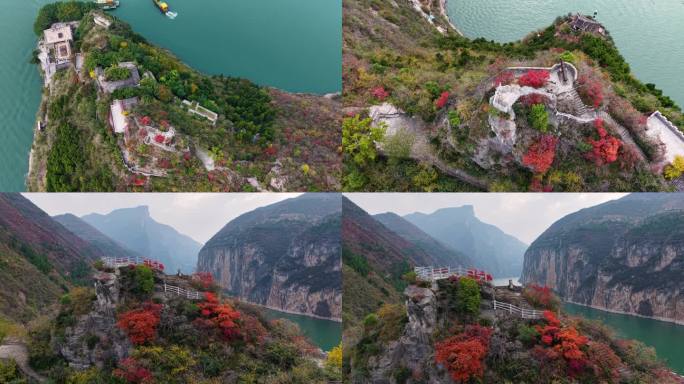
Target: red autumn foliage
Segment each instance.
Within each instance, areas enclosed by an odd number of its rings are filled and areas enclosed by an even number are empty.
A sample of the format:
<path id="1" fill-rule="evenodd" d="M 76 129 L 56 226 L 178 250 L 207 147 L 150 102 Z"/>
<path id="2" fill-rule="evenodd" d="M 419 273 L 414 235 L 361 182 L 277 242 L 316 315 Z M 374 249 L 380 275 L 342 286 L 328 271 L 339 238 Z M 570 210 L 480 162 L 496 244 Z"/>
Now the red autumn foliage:
<path id="1" fill-rule="evenodd" d="M 601 84 L 597 82 L 592 82 L 587 88 L 586 92 L 591 101 L 594 108 L 598 108 L 602 103 L 604 98 L 603 91 Z"/>
<path id="2" fill-rule="evenodd" d="M 478 281 L 476 282 L 481 283 L 487 281 L 492 281 L 493 279 L 492 275 L 487 273 L 483 270 L 474 269 L 474 268 L 472 269 L 468 269 L 467 272 L 467 276 L 472 279 Z M 451 276 L 454 277 L 456 276 Z"/>
<path id="3" fill-rule="evenodd" d="M 140 129 L 138 133 L 141 138 L 145 138 L 143 137 L 147 136 L 148 132 L 146 129 L 142 128 L 143 129 Z"/>
<path id="4" fill-rule="evenodd" d="M 189 161 L 191 159 L 191 155 L 190 152 L 184 152 L 183 154 L 183 158 L 185 161 Z"/>
<path id="5" fill-rule="evenodd" d="M 448 338 L 436 344 L 435 349 L 435 358 L 436 362 L 445 366 L 451 377 L 454 381 L 461 382 L 467 382 L 472 378 L 482 377 L 484 370 L 484 366 L 483 361 L 486 356 L 490 338 L 492 333 L 492 329 L 476 325 L 468 325 L 463 333 Z"/>
<path id="6" fill-rule="evenodd" d="M 119 367 L 113 371 L 113 376 L 123 379 L 129 383 L 153 383 L 154 381 L 150 371 L 133 358 L 129 357 L 124 359 L 119 362 Z"/>
<path id="7" fill-rule="evenodd" d="M 437 109 L 440 109 L 444 107 L 447 103 L 449 99 L 450 93 L 445 91 L 444 93 L 443 91 L 439 98 L 435 101 L 435 105 Z"/>
<path id="8" fill-rule="evenodd" d="M 523 164 L 532 168 L 535 173 L 539 174 L 543 174 L 547 172 L 553 163 L 555 156 L 555 152 L 558 139 L 552 135 L 543 135 L 540 139 L 529 147 L 527 152 L 523 157 Z"/>
<path id="9" fill-rule="evenodd" d="M 509 71 L 505 71 L 503 72 L 502 72 L 498 75 L 497 76 L 494 81 L 494 86 L 508 85 L 512 83 L 515 77 L 513 73 Z"/>
<path id="10" fill-rule="evenodd" d="M 147 180 L 146 176 L 138 175 L 134 177 L 133 181 L 133 185 L 138 186 L 144 186 Z"/>
<path id="11" fill-rule="evenodd" d="M 277 154 L 278 152 L 278 148 L 272 144 L 270 145 L 264 149 L 264 154 L 267 156 L 273 156 Z"/>
<path id="12" fill-rule="evenodd" d="M 519 78 L 518 82 L 520 86 L 527 86 L 535 88 L 541 88 L 548 80 L 550 76 L 549 72 L 546 70 L 530 70 Z"/>
<path id="13" fill-rule="evenodd" d="M 140 123 L 143 125 L 150 125 L 152 121 L 150 117 L 148 116 L 144 116 L 140 119 Z"/>
<path id="14" fill-rule="evenodd" d="M 596 165 L 600 166 L 614 162 L 618 159 L 618 154 L 619 150 L 622 145 L 621 141 L 615 137 L 609 136 L 604 126 L 604 123 L 602 119 L 596 119 L 594 122 L 600 140 L 595 140 L 589 137 L 588 142 L 594 148 L 591 152 L 587 154 L 588 158 L 594 161 Z"/>
<path id="15" fill-rule="evenodd" d="M 383 86 L 379 86 L 377 87 L 376 87 L 371 90 L 371 94 L 379 101 L 384 101 L 388 96 L 389 98 L 389 92 L 387 92 Z"/>
<path id="16" fill-rule="evenodd" d="M 199 282 L 200 284 L 205 290 L 210 288 L 214 285 L 214 280 L 213 276 L 211 272 L 197 272 L 193 275 L 193 279 Z"/>
<path id="17" fill-rule="evenodd" d="M 582 335 L 572 326 L 563 326 L 554 313 L 550 311 L 544 311 L 544 317 L 547 323 L 546 325 L 538 325 L 534 327 L 541 336 L 542 345 L 544 349 L 537 349 L 537 357 L 543 357 L 544 359 L 553 360 L 563 359 L 566 364 L 567 372 L 569 376 L 573 377 L 581 371 L 587 364 L 586 356 L 582 350 L 588 343 L 588 339 Z"/>
<path id="18" fill-rule="evenodd" d="M 227 304 L 221 304 L 213 293 L 209 292 L 205 292 L 205 301 L 198 304 L 200 310 L 201 318 L 195 319 L 195 324 L 201 328 L 210 329 L 215 329 L 219 331 L 223 339 L 228 341 L 233 340 L 241 336 L 240 329 L 238 322 L 240 318 L 240 313 Z"/>
<path id="19" fill-rule="evenodd" d="M 144 265 L 150 268 L 155 270 L 164 271 L 164 267 L 165 268 L 164 264 L 156 260 L 149 259 L 145 259 L 143 262 Z"/>
<path id="20" fill-rule="evenodd" d="M 160 124 L 162 127 L 163 128 L 168 128 L 170 124 L 169 123 L 167 120 L 162 120 L 161 119 Z"/>
<path id="21" fill-rule="evenodd" d="M 532 284 L 525 287 L 522 293 L 523 297 L 533 306 L 536 308 L 543 308 L 553 310 L 557 309 L 559 302 L 555 295 L 549 287 Z"/>
<path id="22" fill-rule="evenodd" d="M 268 333 L 266 329 L 262 324 L 256 317 L 247 315 L 243 315 L 241 322 L 241 329 L 243 336 L 244 340 L 249 343 L 256 344 L 261 343 Z"/>
<path id="23" fill-rule="evenodd" d="M 133 344 L 141 345 L 153 340 L 156 338 L 156 329 L 160 319 L 160 315 L 161 305 L 148 302 L 143 304 L 142 308 L 129 311 L 123 313 L 118 316 L 117 326 L 125 332 Z"/>
<path id="24" fill-rule="evenodd" d="M 613 383 L 619 383 L 620 379 L 619 367 L 622 366 L 622 361 L 608 345 L 600 342 L 593 341 L 588 344 L 586 352 L 589 368 L 593 371 L 594 375 L 602 380 L 602 382 Z"/>
<path id="25" fill-rule="evenodd" d="M 529 106 L 537 104 L 546 104 L 548 100 L 545 96 L 536 93 L 532 93 L 521 97 L 519 98 L 520 102 L 526 106 Z"/>
<path id="26" fill-rule="evenodd" d="M 163 135 L 159 134 L 157 134 L 154 139 L 157 143 L 164 143 L 165 139 L 165 137 Z"/>

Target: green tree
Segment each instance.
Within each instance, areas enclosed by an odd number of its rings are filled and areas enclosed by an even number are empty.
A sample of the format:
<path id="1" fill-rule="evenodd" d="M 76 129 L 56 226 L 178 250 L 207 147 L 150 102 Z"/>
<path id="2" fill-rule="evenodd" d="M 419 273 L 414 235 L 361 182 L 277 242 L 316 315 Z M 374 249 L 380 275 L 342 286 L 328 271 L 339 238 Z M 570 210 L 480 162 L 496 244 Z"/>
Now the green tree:
<path id="1" fill-rule="evenodd" d="M 154 289 L 154 273 L 150 267 L 140 265 L 142 266 L 136 266 L 134 272 L 134 289 L 137 293 L 146 294 L 151 293 Z"/>
<path id="2" fill-rule="evenodd" d="M 466 277 L 459 279 L 459 287 L 457 292 L 458 308 L 459 312 L 471 315 L 477 315 L 479 312 L 481 298 L 480 293 L 480 286 L 476 280 Z"/>
<path id="3" fill-rule="evenodd" d="M 79 130 L 67 124 L 60 124 L 56 131 L 56 139 L 48 156 L 47 165 L 46 188 L 48 192 L 71 192 L 80 190 L 80 182 L 78 178 L 82 172 L 85 161 L 84 152 L 81 147 L 81 136 Z"/>
<path id="4" fill-rule="evenodd" d="M 342 146 L 345 153 L 352 158 L 355 163 L 362 166 L 366 164 L 366 162 L 375 160 L 377 155 L 375 143 L 383 138 L 386 129 L 384 124 L 374 127 L 371 118 L 362 119 L 358 114 L 356 116 L 343 119 L 342 136 Z"/>
<path id="5" fill-rule="evenodd" d="M 533 128 L 545 133 L 548 131 L 549 120 L 548 119 L 548 113 L 544 104 L 535 104 L 530 108 L 529 117 L 529 121 Z"/>

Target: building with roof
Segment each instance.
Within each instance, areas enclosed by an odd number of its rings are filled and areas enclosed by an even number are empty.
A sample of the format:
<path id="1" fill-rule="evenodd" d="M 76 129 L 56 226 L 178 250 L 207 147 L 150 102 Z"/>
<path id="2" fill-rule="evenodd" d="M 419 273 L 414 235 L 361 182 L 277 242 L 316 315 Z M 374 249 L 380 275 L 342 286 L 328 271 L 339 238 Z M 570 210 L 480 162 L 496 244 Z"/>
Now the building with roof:
<path id="1" fill-rule="evenodd" d="M 110 27 L 111 23 L 106 17 L 99 15 L 95 15 L 93 18 L 94 23 L 106 29 L 108 29 Z"/>
<path id="2" fill-rule="evenodd" d="M 130 72 L 129 78 L 123 80 L 113 81 L 107 81 L 106 79 L 105 70 L 98 66 L 95 70 L 98 85 L 103 92 L 111 93 L 118 89 L 129 87 L 138 87 L 140 80 L 140 76 L 136 65 L 132 62 L 122 62 L 117 65 L 122 68 L 127 68 Z"/>
<path id="3" fill-rule="evenodd" d="M 44 36 L 43 43 L 49 54 L 57 65 L 71 62 L 72 53 L 71 44 L 73 40 L 72 27 L 70 24 L 62 23 L 57 23 L 52 25 L 50 29 L 44 30 Z"/>
<path id="4" fill-rule="evenodd" d="M 110 107 L 110 123 L 115 133 L 127 133 L 129 124 L 128 116 L 128 112 L 138 103 L 138 99 L 135 97 L 127 99 L 121 100 L 114 100 Z"/>
<path id="5" fill-rule="evenodd" d="M 597 33 L 601 35 L 605 35 L 606 30 L 599 22 L 592 18 L 582 15 L 578 13 L 571 18 L 570 25 L 574 30 L 593 33 Z"/>

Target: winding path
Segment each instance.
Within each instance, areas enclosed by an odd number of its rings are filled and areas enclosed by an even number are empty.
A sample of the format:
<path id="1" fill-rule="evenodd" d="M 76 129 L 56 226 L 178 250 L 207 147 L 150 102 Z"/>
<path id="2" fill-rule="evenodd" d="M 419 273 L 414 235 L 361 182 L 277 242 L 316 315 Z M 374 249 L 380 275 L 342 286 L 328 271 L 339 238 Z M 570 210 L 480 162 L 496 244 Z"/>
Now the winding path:
<path id="1" fill-rule="evenodd" d="M 47 379 L 36 372 L 31 368 L 28 362 L 29 358 L 27 347 L 21 342 L 9 340 L 5 342 L 5 344 L 0 345 L 0 359 L 10 359 L 14 360 L 21 371 L 32 379 L 39 382 L 45 382 Z"/>

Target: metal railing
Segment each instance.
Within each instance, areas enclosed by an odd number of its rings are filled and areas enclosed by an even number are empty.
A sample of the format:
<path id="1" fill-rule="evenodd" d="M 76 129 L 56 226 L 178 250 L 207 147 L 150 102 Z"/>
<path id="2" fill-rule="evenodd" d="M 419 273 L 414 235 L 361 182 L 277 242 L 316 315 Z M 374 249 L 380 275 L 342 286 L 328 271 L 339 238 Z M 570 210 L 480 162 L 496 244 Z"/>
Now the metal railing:
<path id="1" fill-rule="evenodd" d="M 125 266 L 142 264 L 144 261 L 144 259 L 140 257 L 125 257 L 121 258 L 109 257 L 105 257 L 101 259 L 103 260 L 105 266 L 112 268 L 119 268 Z"/>
<path id="2" fill-rule="evenodd" d="M 524 319 L 538 319 L 543 317 L 543 311 L 536 310 L 532 309 L 526 309 L 518 307 L 509 303 L 502 302 L 493 300 L 493 306 L 494 310 L 501 310 L 506 311 L 511 314 L 517 315 Z"/>
<path id="3" fill-rule="evenodd" d="M 419 280 L 428 281 L 435 281 L 445 279 L 454 276 L 458 277 L 465 276 L 469 276 L 474 278 L 487 279 L 489 275 L 484 271 L 473 268 L 457 267 L 414 267 L 414 271 Z"/>
<path id="4" fill-rule="evenodd" d="M 164 282 L 164 293 L 171 293 L 180 296 L 184 297 L 191 300 L 199 300 L 203 298 L 203 296 L 200 292 L 192 290 L 187 290 L 176 286 L 168 285 Z"/>

